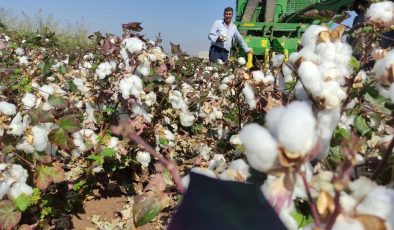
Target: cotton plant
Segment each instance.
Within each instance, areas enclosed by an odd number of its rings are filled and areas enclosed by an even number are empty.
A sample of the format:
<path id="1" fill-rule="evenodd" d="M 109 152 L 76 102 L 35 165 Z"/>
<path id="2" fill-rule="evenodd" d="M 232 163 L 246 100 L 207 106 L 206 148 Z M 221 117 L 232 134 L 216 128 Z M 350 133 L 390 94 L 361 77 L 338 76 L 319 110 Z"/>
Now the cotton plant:
<path id="1" fill-rule="evenodd" d="M 2 177 L 0 180 L 0 201 L 6 196 L 10 199 L 15 200 L 19 195 L 24 194 L 28 196 L 33 194 L 33 188 L 27 184 L 28 172 L 22 166 L 18 164 L 14 164 L 0 163 L 0 170 Z"/>

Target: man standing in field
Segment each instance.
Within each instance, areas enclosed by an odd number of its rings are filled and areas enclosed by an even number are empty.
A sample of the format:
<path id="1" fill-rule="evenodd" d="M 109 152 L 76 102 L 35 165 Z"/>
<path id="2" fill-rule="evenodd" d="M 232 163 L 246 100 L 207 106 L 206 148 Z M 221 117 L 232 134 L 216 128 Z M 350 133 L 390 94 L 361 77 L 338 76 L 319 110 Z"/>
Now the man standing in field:
<path id="1" fill-rule="evenodd" d="M 233 11 L 232 7 L 227 7 L 224 11 L 224 18 L 221 20 L 216 20 L 213 25 L 208 35 L 209 41 L 210 39 L 211 44 L 209 52 L 209 58 L 211 62 L 216 62 L 220 59 L 225 63 L 228 59 L 229 54 L 234 38 L 241 46 L 245 52 L 252 52 L 252 50 L 248 47 L 246 43 L 243 39 L 236 26 L 232 23 Z"/>

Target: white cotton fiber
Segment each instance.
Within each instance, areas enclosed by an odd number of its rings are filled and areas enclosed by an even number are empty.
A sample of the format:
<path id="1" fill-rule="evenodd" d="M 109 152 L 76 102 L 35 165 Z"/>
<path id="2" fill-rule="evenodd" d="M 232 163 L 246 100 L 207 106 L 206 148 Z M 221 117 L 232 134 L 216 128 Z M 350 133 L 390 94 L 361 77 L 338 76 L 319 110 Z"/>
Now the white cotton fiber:
<path id="1" fill-rule="evenodd" d="M 243 145 L 245 147 L 245 151 L 247 159 L 250 165 L 255 169 L 262 172 L 265 172 L 271 169 L 276 165 L 278 154 L 277 144 L 275 140 L 268 131 L 268 130 L 255 123 L 251 123 L 253 124 L 248 124 L 243 127 L 240 133 L 240 137 Z"/>
<path id="2" fill-rule="evenodd" d="M 142 50 L 146 48 L 146 47 L 145 43 L 138 38 L 136 37 L 130 37 L 132 38 L 127 38 L 123 40 L 121 44 L 123 48 L 124 46 L 130 54 L 136 53 L 140 53 Z"/>
<path id="3" fill-rule="evenodd" d="M 25 107 L 29 108 L 29 109 L 34 107 L 36 103 L 36 99 L 37 99 L 35 95 L 31 93 L 26 93 L 22 99 L 22 102 Z"/>
<path id="4" fill-rule="evenodd" d="M 303 34 L 301 38 L 302 46 L 305 47 L 313 47 L 313 49 L 316 45 L 317 39 L 320 32 L 324 31 L 328 31 L 328 28 L 318 25 L 310 25 L 307 29 Z"/>
<path id="5" fill-rule="evenodd" d="M 345 99 L 347 97 L 346 93 L 340 86 L 338 82 L 334 81 L 329 81 L 322 84 L 324 88 L 318 96 L 320 98 L 324 100 L 324 105 L 325 109 L 331 109 L 340 106 L 341 101 Z"/>
<path id="6" fill-rule="evenodd" d="M 18 136 L 22 135 L 24 130 L 21 113 L 19 111 L 16 116 L 13 119 L 10 124 L 8 133 L 13 135 Z"/>
<path id="7" fill-rule="evenodd" d="M 38 91 L 41 96 L 46 100 L 48 100 L 49 95 L 51 95 L 55 93 L 55 89 L 51 86 L 53 85 L 44 85 L 40 87 Z"/>
<path id="8" fill-rule="evenodd" d="M 85 152 L 89 150 L 96 145 L 97 141 L 97 135 L 93 130 L 87 129 L 81 129 L 81 130 L 76 132 L 72 134 L 74 144 L 80 152 Z"/>
<path id="9" fill-rule="evenodd" d="M 256 83 L 262 82 L 264 80 L 265 76 L 263 72 L 264 71 L 258 70 L 257 71 L 253 71 L 252 73 L 253 79 Z M 223 81 L 225 81 L 225 79 L 224 79 L 223 78 L 222 83 L 227 83 Z"/>
<path id="10" fill-rule="evenodd" d="M 143 168 L 144 168 L 148 167 L 151 160 L 151 157 L 149 153 L 145 151 L 140 151 L 138 152 L 137 153 L 136 160 L 141 164 Z"/>
<path id="11" fill-rule="evenodd" d="M 268 111 L 265 117 L 265 125 L 269 130 L 274 137 L 277 138 L 278 136 L 278 126 L 281 120 L 280 119 L 282 115 L 285 111 L 285 107 L 283 106 L 278 106 Z"/>
<path id="12" fill-rule="evenodd" d="M 115 71 L 115 67 L 108 62 L 104 62 L 99 65 L 96 70 L 96 74 L 99 78 L 101 80 L 105 78 L 107 76 L 113 73 L 112 72 L 114 69 Z"/>
<path id="13" fill-rule="evenodd" d="M 394 3 L 391 1 L 382 1 L 384 2 L 380 2 L 372 4 L 370 6 L 367 10 L 365 15 L 367 20 L 376 23 L 381 24 L 386 27 L 391 26 L 394 22 Z"/>
<path id="14" fill-rule="evenodd" d="M 318 66 L 311 62 L 307 61 L 303 61 L 297 71 L 297 72 L 300 77 L 302 81 L 302 83 L 305 87 L 307 91 L 308 91 L 314 96 L 316 96 L 320 94 L 320 93 L 323 89 L 323 81 L 321 73 L 318 67 Z"/>
<path id="15" fill-rule="evenodd" d="M 6 102 L 7 101 L 0 101 L 0 113 L 10 116 L 16 114 L 16 106 L 14 104 Z"/>
<path id="16" fill-rule="evenodd" d="M 87 86 L 86 85 L 86 79 L 84 78 L 78 78 L 74 77 L 73 80 L 73 82 L 76 86 L 79 91 L 83 94 L 87 93 L 89 90 Z"/>
<path id="17" fill-rule="evenodd" d="M 40 152 L 45 150 L 48 144 L 48 139 L 49 129 L 44 125 L 35 125 L 37 126 L 33 126 L 32 130 L 33 138 L 33 144 L 36 150 Z"/>
<path id="18" fill-rule="evenodd" d="M 133 76 L 126 77 L 122 79 L 119 83 L 119 88 L 122 94 L 122 97 L 125 99 L 129 99 L 130 97 L 130 95 L 132 95 L 137 98 L 139 98 L 141 93 L 143 90 L 143 86 L 141 78 L 135 75 L 131 75 Z"/>
<path id="19" fill-rule="evenodd" d="M 281 66 L 285 57 L 284 54 L 277 54 L 272 58 L 271 63 L 273 67 L 280 67 L 280 64 Z"/>
<path id="20" fill-rule="evenodd" d="M 139 65 L 138 66 L 135 71 L 135 74 L 141 77 L 144 77 L 149 76 L 151 68 L 150 67 L 151 64 L 149 60 L 145 60 L 144 62 Z"/>
<path id="21" fill-rule="evenodd" d="M 250 109 L 255 109 L 257 101 L 256 101 L 253 89 L 251 85 L 247 83 L 245 83 L 245 85 L 242 91 L 245 98 L 246 103 L 249 105 Z"/>
<path id="22" fill-rule="evenodd" d="M 237 60 L 240 65 L 245 65 L 246 63 L 246 61 L 244 57 L 239 57 Z"/>
<path id="23" fill-rule="evenodd" d="M 394 102 L 394 84 L 393 82 L 390 86 L 389 92 L 390 94 L 390 98 L 393 104 Z"/>
<path id="24" fill-rule="evenodd" d="M 189 127 L 193 125 L 195 118 L 193 114 L 193 113 L 190 112 L 185 110 L 180 113 L 180 117 L 181 125 L 185 127 Z"/>

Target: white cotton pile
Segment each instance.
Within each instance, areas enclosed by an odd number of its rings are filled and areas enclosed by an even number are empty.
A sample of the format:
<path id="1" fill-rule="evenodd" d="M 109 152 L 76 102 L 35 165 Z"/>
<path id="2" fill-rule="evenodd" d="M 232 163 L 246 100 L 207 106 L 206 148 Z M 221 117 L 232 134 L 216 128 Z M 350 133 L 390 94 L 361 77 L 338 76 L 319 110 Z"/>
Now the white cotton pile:
<path id="1" fill-rule="evenodd" d="M 340 86 L 338 82 L 334 81 L 328 81 L 323 84 L 323 89 L 319 95 L 319 98 L 324 100 L 325 109 L 331 109 L 340 106 L 340 103 L 347 97 L 346 93 Z"/>
<path id="2" fill-rule="evenodd" d="M 116 68 L 116 63 L 113 61 L 109 62 L 106 62 L 102 63 L 98 66 L 96 70 L 96 74 L 99 78 L 100 80 L 105 79 L 105 77 L 111 74 Z"/>
<path id="3" fill-rule="evenodd" d="M 389 27 L 394 24 L 394 2 L 390 1 L 384 1 L 382 2 L 374 3 L 370 5 L 366 12 L 366 17 L 367 21 L 369 21 L 385 27 Z"/>
<path id="4" fill-rule="evenodd" d="M 138 38 L 136 37 L 130 37 L 132 38 L 127 38 L 122 41 L 121 46 L 125 48 L 131 54 L 136 53 L 140 53 L 144 48 L 145 50 L 146 46 L 144 42 Z"/>
<path id="5" fill-rule="evenodd" d="M 87 86 L 86 85 L 86 80 L 87 82 L 86 78 L 81 78 L 73 77 L 73 82 L 79 91 L 83 94 L 84 94 L 88 92 L 89 92 L 89 90 Z"/>
<path id="6" fill-rule="evenodd" d="M 136 157 L 136 159 L 142 166 L 144 168 L 148 167 L 151 160 L 151 157 L 149 153 L 144 151 L 138 151 Z"/>
<path id="7" fill-rule="evenodd" d="M 131 95 L 137 98 L 139 98 L 141 93 L 143 90 L 143 84 L 141 78 L 135 75 L 131 75 L 133 76 L 126 77 L 122 79 L 119 83 L 119 88 L 122 94 L 122 97 L 125 99 L 129 99 Z"/>
<path id="8" fill-rule="evenodd" d="M 41 152 L 43 151 L 47 148 L 48 142 L 48 135 L 50 131 L 46 125 L 42 124 L 38 125 L 33 126 L 32 130 L 33 138 L 33 145 L 37 151 Z"/>
<path id="9" fill-rule="evenodd" d="M 338 125 L 340 118 L 340 107 L 336 107 L 334 108 L 329 110 L 325 110 L 319 111 L 318 115 L 317 116 L 317 121 L 319 132 L 320 150 L 318 155 L 318 159 L 322 159 L 326 157 L 328 153 L 330 147 L 330 143 L 332 135 Z"/>
<path id="10" fill-rule="evenodd" d="M 135 103 L 131 106 L 132 115 L 135 116 L 139 115 L 143 116 L 145 120 L 149 123 L 152 121 L 153 115 L 147 112 L 143 106 L 139 104 Z"/>
<path id="11" fill-rule="evenodd" d="M 14 104 L 6 102 L 7 101 L 0 101 L 0 113 L 10 116 L 16 114 L 16 106 Z"/>
<path id="12" fill-rule="evenodd" d="M 173 90 L 175 91 L 171 91 L 169 96 L 169 100 L 171 104 L 173 109 L 178 109 L 182 111 L 187 110 L 188 110 L 188 106 L 183 97 L 181 92 L 177 90 Z"/>
<path id="13" fill-rule="evenodd" d="M 278 152 L 278 147 L 276 141 L 266 129 L 257 124 L 253 123 L 252 124 L 248 124 L 243 127 L 240 133 L 240 138 L 242 143 L 245 148 L 246 157 L 250 165 L 255 169 L 262 172 L 265 172 L 271 169 L 277 164 Z"/>
<path id="14" fill-rule="evenodd" d="M 323 26 L 317 25 L 310 25 L 304 33 L 301 38 L 302 46 L 305 48 L 315 48 L 318 36 L 322 31 L 328 31 L 328 28 Z"/>
<path id="15" fill-rule="evenodd" d="M 150 69 L 151 64 L 149 60 L 146 60 L 139 65 L 138 66 L 135 71 L 135 74 L 141 77 L 146 77 L 150 75 L 151 67 Z"/>
<path id="16" fill-rule="evenodd" d="M 189 127 L 193 125 L 195 118 L 193 114 L 193 113 L 190 112 L 186 110 L 185 110 L 180 113 L 180 117 L 181 125 L 185 127 Z"/>
<path id="17" fill-rule="evenodd" d="M 89 150 L 94 147 L 97 143 L 97 135 L 93 130 L 87 129 L 82 129 L 72 134 L 73 140 L 73 142 L 79 152 L 85 152 Z"/>
<path id="18" fill-rule="evenodd" d="M 393 82 L 390 86 L 389 93 L 390 91 L 390 98 L 393 104 L 394 102 L 394 84 Z"/>
<path id="19" fill-rule="evenodd" d="M 287 152 L 301 156 L 308 154 L 316 144 L 317 139 L 316 136 L 316 120 L 313 113 L 311 108 L 306 102 L 294 101 L 287 106 L 284 110 L 279 109 L 274 113 L 278 116 L 274 120 L 273 115 L 268 115 L 272 112 L 270 110 L 266 115 L 270 117 L 270 121 L 274 122 L 273 124 L 269 124 L 269 120 L 267 120 L 267 125 L 273 133 L 277 135 L 278 142 L 284 147 Z"/>
<path id="20" fill-rule="evenodd" d="M 253 79 L 256 83 L 263 82 L 264 80 L 265 76 L 263 72 L 264 71 L 258 70 L 257 71 L 253 71 L 252 73 Z"/>
<path id="21" fill-rule="evenodd" d="M 174 83 L 176 79 L 175 80 L 175 76 L 171 75 L 169 76 L 165 79 L 165 82 L 168 84 L 173 84 Z"/>
<path id="22" fill-rule="evenodd" d="M 256 108 L 257 100 L 255 98 L 254 92 L 252 86 L 250 84 L 246 83 L 242 91 L 245 98 L 246 103 L 249 105 L 250 109 L 254 109 Z"/>
<path id="23" fill-rule="evenodd" d="M 5 194 L 11 200 L 16 199 L 19 195 L 24 194 L 28 195 L 28 196 L 33 194 L 33 188 L 26 184 L 26 182 L 28 177 L 28 173 L 26 169 L 19 165 L 15 164 L 11 164 L 0 163 L 0 173 L 2 177 L 0 181 L 0 200 L 2 200 Z"/>
<path id="24" fill-rule="evenodd" d="M 19 56 L 25 55 L 24 54 L 24 49 L 20 47 L 19 47 L 15 49 L 15 54 Z"/>
<path id="25" fill-rule="evenodd" d="M 236 181 L 245 182 L 250 175 L 249 169 L 249 165 L 242 159 L 237 159 L 237 160 L 230 162 L 230 163 L 227 169 L 219 175 L 219 177 L 221 180 L 225 180 Z"/>
<path id="26" fill-rule="evenodd" d="M 154 93 L 153 91 L 145 95 L 145 104 L 148 106 L 153 106 L 157 99 L 156 96 L 157 98 L 155 91 Z"/>
<path id="27" fill-rule="evenodd" d="M 240 65 L 245 65 L 246 63 L 246 61 L 244 57 L 239 57 L 237 60 Z"/>
<path id="28" fill-rule="evenodd" d="M 86 110 L 86 116 L 84 120 L 84 122 L 85 124 L 90 123 L 96 123 L 96 120 L 94 114 L 95 110 L 91 103 L 85 103 L 85 108 L 86 106 L 85 112 Z"/>
<path id="29" fill-rule="evenodd" d="M 384 83 L 386 83 L 390 82 L 389 77 L 389 68 L 393 66 L 394 64 L 394 50 L 390 50 L 386 55 L 385 57 L 377 61 L 376 62 L 373 68 L 374 73 L 375 72 L 377 79 L 378 80 Z"/>
<path id="30" fill-rule="evenodd" d="M 312 95 L 313 97 L 318 96 L 323 89 L 323 81 L 321 73 L 317 65 L 312 62 L 308 61 L 303 61 L 297 71 L 297 74 L 300 76 L 302 83 L 308 92 L 309 91 Z"/>
<path id="31" fill-rule="evenodd" d="M 19 63 L 19 64 L 24 65 L 28 65 L 29 63 L 28 58 L 25 56 L 20 56 L 22 57 L 18 57 Z"/>
<path id="32" fill-rule="evenodd" d="M 40 87 L 38 91 L 41 96 L 46 100 L 48 100 L 48 97 L 56 92 L 55 91 L 55 90 L 52 85 L 44 85 Z"/>
<path id="33" fill-rule="evenodd" d="M 29 116 L 27 115 L 24 116 L 23 120 L 20 112 L 18 112 L 16 116 L 13 119 L 10 124 L 8 133 L 17 136 L 21 136 L 26 128 L 29 124 Z"/>
<path id="34" fill-rule="evenodd" d="M 37 97 L 34 94 L 30 93 L 26 93 L 22 99 L 22 102 L 24 106 L 30 109 L 34 107 L 36 105 L 36 101 Z"/>
<path id="35" fill-rule="evenodd" d="M 33 153 L 35 150 L 34 146 L 29 143 L 26 139 L 25 137 L 22 142 L 18 143 L 16 147 L 17 149 L 26 153 L 29 154 Z"/>
<path id="36" fill-rule="evenodd" d="M 196 147 L 196 150 L 203 159 L 208 160 L 210 156 L 210 153 L 212 149 L 206 144 L 202 143 L 198 143 Z"/>

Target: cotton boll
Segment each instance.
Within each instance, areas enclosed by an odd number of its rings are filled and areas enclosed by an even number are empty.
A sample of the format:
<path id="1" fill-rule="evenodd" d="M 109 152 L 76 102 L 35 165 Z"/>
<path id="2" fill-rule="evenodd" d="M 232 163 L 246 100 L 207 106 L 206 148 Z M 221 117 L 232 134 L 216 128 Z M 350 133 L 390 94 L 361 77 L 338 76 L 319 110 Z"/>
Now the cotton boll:
<path id="1" fill-rule="evenodd" d="M 12 181 L 24 183 L 26 182 L 28 177 L 28 173 L 26 169 L 24 169 L 21 165 L 15 164 L 13 164 L 8 171 L 8 172 L 12 179 Z"/>
<path id="2" fill-rule="evenodd" d="M 252 74 L 253 78 L 256 83 L 262 82 L 264 80 L 265 76 L 263 72 L 264 71 L 259 70 L 257 71 L 253 71 Z M 222 84 L 223 83 L 226 83 L 224 82 L 223 81 L 225 80 L 223 79 Z"/>
<path id="3" fill-rule="evenodd" d="M 7 196 L 11 199 L 13 200 L 17 198 L 19 195 L 24 194 L 28 195 L 29 196 L 33 194 L 33 188 L 28 185 L 24 183 L 18 182 L 17 182 L 13 184 L 12 185 L 9 189 L 7 193 Z"/>
<path id="4" fill-rule="evenodd" d="M 15 54 L 19 56 L 25 55 L 24 54 L 24 49 L 20 47 L 19 47 L 15 49 Z"/>
<path id="5" fill-rule="evenodd" d="M 139 98 L 141 93 L 143 90 L 142 80 L 137 76 L 135 75 L 131 75 L 133 76 L 126 77 L 122 79 L 119 83 L 119 88 L 122 94 L 122 97 L 125 99 L 129 99 L 130 97 L 130 95 L 132 95 L 137 98 Z"/>
<path id="6" fill-rule="evenodd" d="M 20 56 L 22 57 L 18 57 L 19 63 L 19 64 L 24 65 L 28 65 L 29 64 L 28 59 L 26 56 Z"/>
<path id="7" fill-rule="evenodd" d="M 241 145 L 242 143 L 240 137 L 240 135 L 238 134 L 234 135 L 232 135 L 229 142 L 231 143 L 229 144 L 236 145 Z"/>
<path id="8" fill-rule="evenodd" d="M 368 214 L 379 217 L 385 220 L 389 220 L 394 221 L 394 191 L 390 189 L 386 188 L 382 186 L 378 186 L 373 189 L 369 191 L 365 198 L 362 201 L 356 208 L 357 214 Z"/>
<path id="9" fill-rule="evenodd" d="M 325 109 L 331 109 L 339 106 L 342 100 L 343 100 L 347 97 L 346 93 L 340 86 L 338 82 L 333 81 L 330 81 L 323 83 L 323 87 L 324 87 L 319 96 L 319 98 L 323 99 L 324 103 Z"/>
<path id="10" fill-rule="evenodd" d="M 391 1 L 385 1 L 376 3 L 370 5 L 366 12 L 366 19 L 371 22 L 376 23 L 385 27 L 389 27 L 390 25 L 394 24 L 394 3 Z"/>
<path id="11" fill-rule="evenodd" d="M 195 118 L 193 114 L 193 113 L 190 112 L 185 110 L 181 112 L 180 117 L 181 125 L 185 127 L 189 127 L 193 125 Z"/>
<path id="12" fill-rule="evenodd" d="M 245 85 L 242 91 L 244 95 L 246 101 L 250 108 L 250 109 L 254 109 L 256 108 L 256 104 L 257 102 L 255 98 L 253 88 L 249 85 L 251 84 L 245 83 Z"/>
<path id="13" fill-rule="evenodd" d="M 44 85 L 40 87 L 38 92 L 39 92 L 40 95 L 46 100 L 48 100 L 49 95 L 51 95 L 55 93 L 55 89 L 50 85 Z"/>
<path id="14" fill-rule="evenodd" d="M 323 89 L 323 82 L 321 73 L 319 69 L 314 63 L 307 61 L 303 61 L 297 71 L 297 72 L 301 79 L 303 84 L 307 90 L 308 91 L 314 96 L 319 95 L 320 93 Z"/>
<path id="15" fill-rule="evenodd" d="M 336 64 L 343 65 L 349 65 L 352 55 L 352 49 L 350 45 L 339 40 L 338 40 L 334 42 L 335 48 L 335 57 L 334 61 Z"/>
<path id="16" fill-rule="evenodd" d="M 275 166 L 277 162 L 278 154 L 277 143 L 268 131 L 264 128 L 257 124 L 253 123 L 252 124 L 248 124 L 243 127 L 240 133 L 240 137 L 243 145 L 244 145 L 247 159 L 250 165 L 255 169 L 262 172 L 265 172 L 271 169 Z"/>
<path id="17" fill-rule="evenodd" d="M 27 140 L 23 140 L 23 142 L 19 143 L 16 147 L 17 149 L 26 153 L 29 154 L 33 153 L 35 150 L 34 146 L 30 144 Z"/>
<path id="18" fill-rule="evenodd" d="M 149 114 L 142 105 L 136 104 L 136 103 L 131 106 L 131 110 L 133 113 L 133 115 L 139 115 L 143 116 L 145 120 L 149 123 L 152 121 L 153 115 Z"/>
<path id="19" fill-rule="evenodd" d="M 265 124 L 266 126 L 274 137 L 277 138 L 278 134 L 278 130 L 277 128 L 280 122 L 281 122 L 281 117 L 283 113 L 284 115 L 285 109 L 285 107 L 283 106 L 278 106 L 268 111 L 265 117 L 265 118 L 266 123 Z"/>
<path id="20" fill-rule="evenodd" d="M 240 65 L 245 65 L 246 63 L 246 61 L 244 57 L 239 57 L 237 60 Z"/>
<path id="21" fill-rule="evenodd" d="M 73 82 L 76 86 L 79 91 L 83 94 L 87 93 L 88 91 L 89 93 L 89 90 L 87 86 L 86 85 L 86 79 L 82 78 L 78 78 L 74 77 L 73 80 Z"/>
<path id="22" fill-rule="evenodd" d="M 206 168 L 196 167 L 194 168 L 193 168 L 189 171 L 191 172 L 199 174 L 210 177 L 211 178 L 217 178 L 216 174 L 211 170 Z M 182 177 L 181 181 L 184 187 L 187 188 L 190 182 L 190 177 L 191 176 L 187 175 L 183 177 Z"/>
<path id="23" fill-rule="evenodd" d="M 187 104 L 183 98 L 181 91 L 175 90 L 171 92 L 170 91 L 169 100 L 171 104 L 173 109 L 187 110 L 188 108 Z"/>
<path id="24" fill-rule="evenodd" d="M 394 65 L 394 50 L 390 50 L 385 57 L 375 62 L 375 64 L 373 68 L 373 70 L 376 74 L 377 79 L 384 83 L 388 83 L 389 82 L 391 83 L 389 79 L 388 78 L 389 75 L 388 70 L 390 67 L 390 66 Z"/>
<path id="25" fill-rule="evenodd" d="M 105 62 L 103 63 L 102 63 L 98 66 L 96 70 L 96 74 L 99 78 L 101 80 L 105 78 L 107 76 L 111 74 L 113 69 L 114 69 L 113 64 L 112 66 L 109 62 Z"/>
<path id="26" fill-rule="evenodd" d="M 334 44 L 332 42 L 328 41 L 326 42 L 319 43 L 316 47 L 316 51 L 315 49 L 316 54 L 320 56 L 321 60 L 325 62 L 330 61 L 334 61 L 336 54 L 336 48 Z"/>
<path id="27" fill-rule="evenodd" d="M 368 178 L 364 177 L 361 177 L 356 180 L 349 183 L 349 188 L 352 193 L 351 194 L 356 200 L 360 200 L 375 188 L 377 187 L 377 184 L 376 184 Z"/>
<path id="28" fill-rule="evenodd" d="M 357 220 L 345 217 L 338 217 L 335 222 L 336 223 L 332 226 L 332 230 L 350 230 L 348 229 L 355 230 L 364 230 L 362 223 Z"/>
<path id="29" fill-rule="evenodd" d="M 288 65 L 287 64 L 283 64 L 285 65 L 282 65 L 282 70 L 285 83 L 288 83 L 294 80 L 293 79 L 292 71 Z"/>
<path id="30" fill-rule="evenodd" d="M 151 92 L 147 94 L 146 93 L 145 100 L 145 104 L 148 106 L 153 106 L 156 101 L 156 93 L 152 91 L 153 92 Z"/>
<path id="31" fill-rule="evenodd" d="M 355 199 L 351 196 L 345 192 L 342 191 L 340 194 L 340 200 L 341 208 L 347 213 L 352 213 L 357 203 L 356 199 Z"/>
<path id="32" fill-rule="evenodd" d="M 33 126 L 32 130 L 33 138 L 33 144 L 36 150 L 40 152 L 45 150 L 47 146 L 48 142 L 48 136 L 49 132 L 48 128 L 43 125 L 35 125 L 37 126 Z"/>
<path id="33" fill-rule="evenodd" d="M 220 173 L 224 171 L 226 167 L 227 166 L 226 161 L 223 155 L 221 154 L 215 154 L 211 160 L 209 162 L 208 169 L 209 169 L 217 173 Z"/>
<path id="34" fill-rule="evenodd" d="M 132 38 L 127 38 L 122 41 L 121 46 L 126 48 L 129 53 L 131 54 L 136 53 L 140 53 L 143 49 L 147 48 L 146 47 L 145 43 L 138 38 L 136 37 L 130 37 Z"/>
<path id="35" fill-rule="evenodd" d="M 19 111 L 16 116 L 13 119 L 10 124 L 8 133 L 17 136 L 19 136 L 23 134 L 24 129 L 22 121 L 22 117 Z"/>
<path id="36" fill-rule="evenodd" d="M 175 81 L 175 77 L 172 75 L 171 75 L 165 79 L 165 82 L 168 84 L 173 84 Z"/>
<path id="37" fill-rule="evenodd" d="M 90 103 L 85 103 L 86 109 L 85 108 L 86 114 L 86 116 L 84 122 L 85 124 L 90 123 L 96 123 L 96 120 L 94 115 L 95 109 L 93 107 Z"/>
<path id="38" fill-rule="evenodd" d="M 278 54 L 276 55 L 271 59 L 271 63 L 273 67 L 280 67 L 280 64 L 281 66 L 283 62 L 285 57 L 283 54 Z"/>
<path id="39" fill-rule="evenodd" d="M 245 182 L 250 175 L 249 171 L 249 167 L 243 159 L 237 159 L 239 160 L 232 161 L 229 165 L 228 169 L 227 169 L 219 175 L 219 178 L 223 180 L 227 180 L 236 181 Z"/>
<path id="40" fill-rule="evenodd" d="M 144 168 L 148 167 L 151 160 L 151 157 L 149 153 L 144 151 L 140 151 L 138 152 L 137 153 L 136 160 L 141 164 L 143 168 Z"/>
<path id="41" fill-rule="evenodd" d="M 303 34 L 301 38 L 302 46 L 305 47 L 313 47 L 313 49 L 316 45 L 317 39 L 320 32 L 324 31 L 328 31 L 328 28 L 323 26 L 317 25 L 310 25 Z"/>
<path id="42" fill-rule="evenodd" d="M 144 62 L 139 65 L 138 66 L 136 69 L 135 74 L 142 77 L 146 77 L 149 76 L 151 68 L 150 67 L 151 64 L 149 60 L 145 60 Z"/>
<path id="43" fill-rule="evenodd" d="M 37 99 L 35 95 L 31 93 L 26 93 L 22 99 L 22 102 L 25 107 L 29 108 L 29 109 L 34 107 L 36 103 L 36 99 Z"/>
<path id="44" fill-rule="evenodd" d="M 295 101 L 288 105 L 280 118 L 280 121 L 278 125 L 278 140 L 289 153 L 295 154 L 303 156 L 310 152 L 315 145 L 317 141 L 315 127 L 316 129 L 316 120 L 313 114 L 311 107 L 307 103 Z"/>
<path id="45" fill-rule="evenodd" d="M 13 182 L 12 180 L 6 179 L 5 180 L 1 180 L 0 183 L 0 200 L 2 200 L 4 196 L 9 190 L 9 189 L 11 186 Z"/>
<path id="46" fill-rule="evenodd" d="M 199 143 L 197 146 L 197 152 L 199 152 L 199 154 L 203 159 L 208 160 L 210 156 L 210 153 L 212 149 L 207 145 L 202 143 Z"/>
<path id="47" fill-rule="evenodd" d="M 394 102 L 394 84 L 393 82 L 390 86 L 389 92 L 390 94 L 390 98 L 393 104 Z"/>
<path id="48" fill-rule="evenodd" d="M 15 115 L 16 113 L 16 106 L 14 104 L 6 102 L 7 101 L 0 101 L 0 113 L 10 116 Z"/>
<path id="49" fill-rule="evenodd" d="M 89 150 L 97 144 L 97 134 L 95 134 L 93 130 L 87 129 L 81 129 L 81 130 L 76 132 L 72 134 L 73 140 L 74 145 L 76 146 L 78 151 L 83 152 L 85 152 Z"/>

